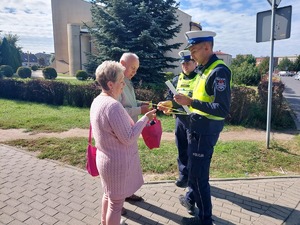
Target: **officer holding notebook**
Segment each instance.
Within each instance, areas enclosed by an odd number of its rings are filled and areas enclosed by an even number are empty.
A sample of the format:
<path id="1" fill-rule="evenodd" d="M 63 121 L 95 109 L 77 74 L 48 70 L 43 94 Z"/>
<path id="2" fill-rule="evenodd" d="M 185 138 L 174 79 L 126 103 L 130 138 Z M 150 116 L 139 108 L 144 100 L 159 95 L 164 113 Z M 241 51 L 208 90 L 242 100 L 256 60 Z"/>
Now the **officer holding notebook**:
<path id="1" fill-rule="evenodd" d="M 169 114 L 172 112 L 175 116 L 176 120 L 175 131 L 175 138 L 176 144 L 178 151 L 178 156 L 177 160 L 178 164 L 179 176 L 175 183 L 178 187 L 187 188 L 188 176 L 187 164 L 188 160 L 187 150 L 188 146 L 187 133 L 188 123 L 188 116 L 183 109 L 182 106 L 178 105 L 173 99 L 173 93 L 169 90 L 167 97 L 167 101 L 165 101 L 158 103 L 158 109 L 164 111 L 164 113 Z M 175 88 L 177 92 L 192 97 L 193 89 L 197 79 L 197 74 L 194 70 L 197 68 L 197 64 L 191 57 L 189 50 L 183 50 L 179 52 L 179 53 L 182 72 L 178 75 L 173 78 L 172 83 Z M 177 110 L 172 111 L 172 108 L 176 108 Z"/>
<path id="2" fill-rule="evenodd" d="M 194 198 L 199 209 L 199 211 L 195 217 L 189 218 L 182 218 L 181 224 L 186 225 L 213 225 L 212 214 L 212 207 L 209 180 L 209 173 L 211 160 L 215 145 L 223 128 L 225 118 L 228 114 L 230 108 L 231 90 L 230 86 L 231 82 L 231 72 L 224 62 L 217 57 L 213 51 L 213 47 L 215 32 L 207 31 L 188 31 L 186 35 L 188 43 L 187 49 L 189 49 L 192 57 L 201 67 L 199 71 L 199 79 L 193 91 L 192 97 L 181 94 L 174 95 L 174 99 L 178 104 L 189 106 L 191 112 L 190 116 L 190 125 L 188 131 L 188 165 L 189 175 L 188 186 L 192 189 Z M 188 196 L 184 200 L 189 201 Z"/>

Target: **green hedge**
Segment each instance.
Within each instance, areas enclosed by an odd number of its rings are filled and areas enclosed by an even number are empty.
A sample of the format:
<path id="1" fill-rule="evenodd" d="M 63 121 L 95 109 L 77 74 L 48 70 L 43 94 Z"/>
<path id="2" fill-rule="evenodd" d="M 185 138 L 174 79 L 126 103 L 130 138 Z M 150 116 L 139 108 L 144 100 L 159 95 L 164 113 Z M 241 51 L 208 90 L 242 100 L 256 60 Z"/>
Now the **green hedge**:
<path id="1" fill-rule="evenodd" d="M 96 82 L 84 84 L 74 84 L 66 82 L 53 80 L 29 79 L 4 78 L 0 80 L 0 98 L 12 99 L 58 105 L 68 105 L 78 107 L 90 107 L 93 99 L 102 91 Z M 249 126 L 249 127 L 266 128 L 267 112 L 268 79 L 262 79 L 257 89 L 241 86 L 236 86 L 232 88 L 232 94 L 230 114 L 226 120 L 229 124 Z M 295 128 L 294 122 L 290 114 L 289 109 L 283 98 L 284 84 L 279 80 L 274 80 L 273 85 L 272 118 L 272 127 L 277 129 L 282 128 Z M 147 101 L 151 100 L 155 104 L 161 101 L 165 100 L 166 88 L 155 88 L 147 89 L 135 88 L 137 99 Z"/>
<path id="2" fill-rule="evenodd" d="M 0 97 L 2 98 L 36 102 L 57 105 L 67 105 L 79 107 L 90 107 L 91 103 L 96 96 L 101 92 L 100 88 L 94 83 L 80 85 L 76 85 L 64 82 L 56 81 L 52 80 L 30 79 L 22 80 L 24 79 L 0 79 Z"/>

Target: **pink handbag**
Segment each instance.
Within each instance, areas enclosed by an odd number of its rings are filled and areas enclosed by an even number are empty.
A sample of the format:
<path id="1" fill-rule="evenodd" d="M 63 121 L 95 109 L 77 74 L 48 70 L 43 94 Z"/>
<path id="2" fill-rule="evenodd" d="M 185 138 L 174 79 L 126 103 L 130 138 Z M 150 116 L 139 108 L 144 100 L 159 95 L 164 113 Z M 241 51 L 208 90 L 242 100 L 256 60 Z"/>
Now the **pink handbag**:
<path id="1" fill-rule="evenodd" d="M 96 153 L 97 149 L 96 147 L 92 145 L 92 128 L 90 124 L 89 136 L 87 149 L 86 156 L 86 168 L 88 172 L 91 176 L 98 176 L 99 174 L 96 164 Z"/>
<path id="2" fill-rule="evenodd" d="M 156 118 L 155 117 L 152 121 L 148 121 L 148 122 L 142 131 L 142 136 L 146 145 L 149 149 L 158 148 L 160 147 L 160 143 L 162 134 L 162 130 L 161 121 Z"/>

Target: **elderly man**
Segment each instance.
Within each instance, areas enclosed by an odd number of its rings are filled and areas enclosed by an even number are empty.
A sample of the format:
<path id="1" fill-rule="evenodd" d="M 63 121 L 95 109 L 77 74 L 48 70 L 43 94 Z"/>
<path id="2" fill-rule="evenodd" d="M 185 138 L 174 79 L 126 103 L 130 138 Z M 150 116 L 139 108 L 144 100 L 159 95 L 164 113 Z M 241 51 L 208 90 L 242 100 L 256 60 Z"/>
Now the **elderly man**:
<path id="1" fill-rule="evenodd" d="M 132 119 L 134 124 L 138 119 L 139 114 L 144 114 L 151 110 L 150 108 L 149 110 L 149 104 L 144 104 L 146 103 L 139 104 L 137 101 L 133 85 L 131 81 L 131 80 L 135 75 L 139 67 L 139 59 L 137 55 L 133 53 L 128 52 L 123 54 L 120 59 L 120 63 L 125 67 L 124 76 L 125 85 L 123 91 L 119 100 L 126 110 Z M 134 195 L 130 196 L 126 198 L 126 201 L 141 201 L 144 199 L 143 198 L 134 194 Z M 122 215 L 126 215 L 126 210 L 124 207 L 122 210 Z"/>
<path id="2" fill-rule="evenodd" d="M 189 106 L 191 111 L 188 139 L 188 162 L 189 178 L 188 183 L 189 189 L 185 199 L 180 196 L 180 202 L 185 206 L 189 206 L 189 202 L 188 193 L 192 191 L 194 199 L 199 209 L 198 216 L 190 218 L 182 217 L 181 225 L 209 225 L 213 224 L 212 215 L 212 208 L 209 178 L 209 172 L 211 160 L 215 145 L 223 128 L 225 117 L 228 115 L 230 107 L 231 91 L 230 85 L 231 81 L 231 71 L 222 60 L 218 59 L 213 52 L 213 45 L 215 32 L 207 31 L 188 31 L 186 35 L 188 42 L 187 50 L 189 48 L 192 58 L 199 64 L 199 80 L 195 86 L 192 97 L 186 95 L 180 94 L 174 96 L 174 100 L 179 104 Z"/>

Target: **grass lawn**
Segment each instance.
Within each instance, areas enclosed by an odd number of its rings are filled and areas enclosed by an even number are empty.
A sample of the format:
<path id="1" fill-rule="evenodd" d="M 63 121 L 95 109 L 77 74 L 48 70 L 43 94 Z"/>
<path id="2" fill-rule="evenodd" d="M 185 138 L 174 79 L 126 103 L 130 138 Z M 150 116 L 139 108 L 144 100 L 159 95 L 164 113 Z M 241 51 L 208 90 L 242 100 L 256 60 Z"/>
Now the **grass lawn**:
<path id="1" fill-rule="evenodd" d="M 216 145 L 211 167 L 211 177 L 216 178 L 223 178 L 246 177 L 287 175 L 300 174 L 300 136 L 296 135 L 292 141 L 271 141 L 271 149 L 265 149 L 265 142 L 255 141 L 219 141 Z M 36 132 L 59 132 L 68 130 L 72 128 L 83 128 L 88 129 L 89 125 L 89 109 L 64 106 L 59 107 L 33 103 L 0 99 L 0 129 L 21 128 Z M 57 138 L 41 138 L 30 140 L 20 140 L 8 141 L 3 144 L 20 147 L 29 151 L 36 152 L 39 158 L 46 158 L 60 161 L 81 168 L 85 168 L 85 158 L 87 142 L 86 138 L 67 138 L 63 139 Z M 138 142 L 142 167 L 145 174 L 163 174 L 163 179 L 175 179 L 177 176 L 177 150 L 174 141 L 168 141 L 162 140 L 160 149 L 149 150 L 145 145 L 141 138 Z M 169 132 L 174 131 L 174 119 L 170 116 L 157 116 L 162 122 L 163 130 Z M 240 127 L 226 126 L 224 133 L 228 130 L 234 130 L 238 131 L 246 128 Z"/>

